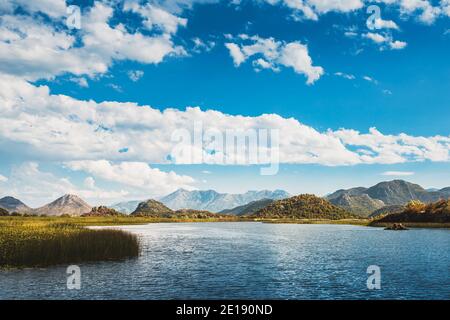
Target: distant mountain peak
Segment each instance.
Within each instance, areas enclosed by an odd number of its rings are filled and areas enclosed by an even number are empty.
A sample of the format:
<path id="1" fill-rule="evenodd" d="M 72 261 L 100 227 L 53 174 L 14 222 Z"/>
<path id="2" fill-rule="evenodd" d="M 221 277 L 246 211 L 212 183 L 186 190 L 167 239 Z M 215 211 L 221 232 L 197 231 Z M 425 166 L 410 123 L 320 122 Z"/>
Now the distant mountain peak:
<path id="1" fill-rule="evenodd" d="M 380 182 L 373 186 L 368 188 L 359 187 L 345 190 L 341 189 L 325 197 L 332 203 L 360 215 L 366 216 L 371 209 L 373 212 L 384 207 L 396 208 L 405 204 L 412 200 L 419 200 L 426 203 L 434 202 L 440 199 L 446 199 L 450 194 L 445 191 L 445 188 L 437 191 L 428 191 L 419 185 L 404 180 L 397 179 L 393 180 Z"/>
<path id="2" fill-rule="evenodd" d="M 93 208 L 82 199 L 76 195 L 72 194 L 67 194 L 40 208 L 34 210 L 35 213 L 39 215 L 50 215 L 52 216 L 67 215 L 77 216 L 89 213 Z"/>
<path id="3" fill-rule="evenodd" d="M 28 207 L 28 206 L 18 199 L 15 198 L 11 196 L 6 196 L 0 199 L 0 208 L 2 208 L 8 211 L 9 212 L 18 212 L 23 213 L 28 212 L 32 209 Z"/>
<path id="4" fill-rule="evenodd" d="M 186 190 L 180 191 L 180 189 L 160 199 L 160 201 L 173 210 L 187 209 L 204 210 L 212 212 L 219 212 L 223 210 L 233 208 L 247 204 L 251 202 L 267 198 L 276 200 L 290 196 L 287 192 L 280 190 L 273 191 L 265 190 L 260 191 L 252 190 L 239 194 L 220 193 L 214 190 L 194 190 L 190 191 Z"/>

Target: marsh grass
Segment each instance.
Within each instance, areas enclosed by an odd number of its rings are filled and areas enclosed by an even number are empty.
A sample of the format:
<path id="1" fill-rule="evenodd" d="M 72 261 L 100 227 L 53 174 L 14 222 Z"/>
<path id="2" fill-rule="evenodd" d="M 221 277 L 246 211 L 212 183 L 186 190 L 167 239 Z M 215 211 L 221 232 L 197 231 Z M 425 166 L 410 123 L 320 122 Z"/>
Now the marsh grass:
<path id="1" fill-rule="evenodd" d="M 61 217 L 61 221 L 48 219 L 30 218 L 2 218 L 0 222 L 0 267 L 39 267 L 65 263 L 75 263 L 104 260 L 117 260 L 135 257 L 139 256 L 139 242 L 136 236 L 120 230 L 96 230 L 88 229 L 74 223 L 66 221 Z"/>

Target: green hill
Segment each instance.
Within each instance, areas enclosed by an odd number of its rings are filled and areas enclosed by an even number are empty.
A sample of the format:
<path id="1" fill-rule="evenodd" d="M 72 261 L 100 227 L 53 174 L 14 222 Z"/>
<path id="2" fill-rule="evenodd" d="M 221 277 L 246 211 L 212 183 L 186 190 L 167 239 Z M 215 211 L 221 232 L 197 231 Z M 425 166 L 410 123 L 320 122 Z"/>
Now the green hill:
<path id="1" fill-rule="evenodd" d="M 380 218 L 374 221 L 374 223 L 394 223 L 400 222 L 423 223 L 450 223 L 450 200 L 441 200 L 434 203 L 428 204 L 424 204 L 419 201 L 411 201 L 402 212 L 390 214 Z"/>
<path id="2" fill-rule="evenodd" d="M 163 204 L 162 203 L 151 199 L 140 203 L 134 212 L 131 213 L 131 215 L 136 216 L 159 217 L 171 217 L 174 213 L 174 211 L 167 207 Z"/>
<path id="3" fill-rule="evenodd" d="M 281 219 L 323 219 L 336 220 L 350 218 L 356 218 L 358 217 L 344 209 L 334 205 L 322 198 L 308 194 L 304 194 L 289 198 L 275 201 L 264 208 L 259 210 L 250 216 L 258 218 Z"/>

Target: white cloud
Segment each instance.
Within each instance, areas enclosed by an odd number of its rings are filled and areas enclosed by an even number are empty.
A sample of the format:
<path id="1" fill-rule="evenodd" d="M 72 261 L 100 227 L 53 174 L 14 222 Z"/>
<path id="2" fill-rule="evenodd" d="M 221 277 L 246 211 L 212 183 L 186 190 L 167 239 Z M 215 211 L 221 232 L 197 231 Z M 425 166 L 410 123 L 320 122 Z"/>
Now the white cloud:
<path id="1" fill-rule="evenodd" d="M 234 40 L 243 42 L 240 45 L 235 43 L 226 43 L 225 45 L 228 49 L 236 67 L 240 66 L 244 62 L 253 56 L 257 56 L 252 63 L 256 70 L 265 69 L 271 69 L 274 71 L 280 71 L 280 66 L 291 67 L 297 73 L 307 76 L 307 84 L 311 84 L 318 80 L 323 75 L 324 71 L 322 67 L 318 66 L 314 66 L 306 45 L 296 42 L 285 43 L 281 41 L 278 41 L 273 38 L 262 38 L 258 36 L 250 36 L 243 34 Z"/>
<path id="2" fill-rule="evenodd" d="M 181 188 L 190 189 L 195 180 L 189 176 L 179 175 L 172 171 L 166 172 L 160 170 L 156 168 L 151 168 L 147 163 L 141 162 L 124 162 L 114 163 L 104 160 L 89 161 L 74 161 L 66 163 L 66 166 L 72 170 L 79 171 L 83 171 L 93 175 L 95 177 L 125 185 L 129 187 L 141 189 L 146 194 L 154 194 L 163 195 Z"/>
<path id="3" fill-rule="evenodd" d="M 406 47 L 407 45 L 407 43 L 406 42 L 395 40 L 397 41 L 390 42 L 390 44 L 389 44 L 392 49 L 402 49 Z"/>
<path id="4" fill-rule="evenodd" d="M 39 164 L 35 162 L 26 162 L 19 165 L 13 166 L 10 178 L 6 183 L 3 194 L 17 197 L 29 205 L 36 207 L 41 206 L 58 198 L 66 194 L 76 194 L 88 201 L 101 201 L 122 198 L 126 196 L 128 192 L 123 190 L 115 191 L 108 191 L 97 188 L 91 188 L 85 189 L 76 187 L 67 177 L 57 177 L 52 173 L 43 171 L 39 168 Z"/>
<path id="5" fill-rule="evenodd" d="M 344 78 L 348 80 L 354 80 L 355 78 L 355 76 L 354 75 L 341 72 L 337 72 L 333 75 Z"/>
<path id="6" fill-rule="evenodd" d="M 293 10 L 295 14 L 294 17 L 307 19 L 314 20 L 318 20 L 319 15 L 324 14 L 330 12 L 340 12 L 344 13 L 353 11 L 359 9 L 363 7 L 363 0 L 265 0 L 268 4 L 274 5 L 281 4 Z"/>
<path id="7" fill-rule="evenodd" d="M 185 27 L 187 24 L 187 19 L 181 18 L 174 15 L 161 8 L 150 3 L 144 4 L 146 5 L 141 5 L 136 2 L 132 1 L 125 1 L 124 7 L 124 11 L 130 11 L 139 14 L 144 20 L 144 24 L 149 31 L 155 28 L 159 28 L 166 33 L 171 34 L 177 33 L 178 27 Z"/>
<path id="8" fill-rule="evenodd" d="M 75 83 L 81 87 L 86 88 L 90 87 L 89 86 L 88 82 L 87 82 L 86 78 L 82 77 L 81 78 L 71 77 L 69 80 Z"/>
<path id="9" fill-rule="evenodd" d="M 384 35 L 377 33 L 369 32 L 365 34 L 364 33 L 363 37 L 371 40 L 376 43 L 380 45 L 382 45 L 386 44 L 388 46 L 382 46 L 381 48 L 383 49 L 388 48 L 392 49 L 396 49 L 396 50 L 405 48 L 407 45 L 407 43 L 402 41 L 397 40 L 393 40 L 392 36 L 390 35 Z"/>
<path id="10" fill-rule="evenodd" d="M 0 182 L 4 182 L 8 181 L 8 178 L 0 174 Z"/>
<path id="11" fill-rule="evenodd" d="M 206 41 L 206 42 L 197 37 L 196 37 L 192 39 L 192 41 L 194 44 L 194 46 L 193 51 L 196 53 L 205 52 L 209 52 L 216 46 L 216 42 L 214 41 Z"/>
<path id="12" fill-rule="evenodd" d="M 364 78 L 363 79 L 366 81 L 371 82 L 375 84 L 378 84 L 378 81 L 372 77 L 366 75 L 362 77 Z"/>
<path id="13" fill-rule="evenodd" d="M 369 39 L 377 43 L 383 43 L 388 41 L 388 38 L 378 33 L 369 32 L 364 35 L 364 37 Z"/>
<path id="14" fill-rule="evenodd" d="M 237 44 L 231 43 L 225 43 L 225 45 L 228 49 L 233 60 L 235 66 L 237 66 L 237 67 L 247 59 Z"/>
<path id="15" fill-rule="evenodd" d="M 144 73 L 144 71 L 140 70 L 131 70 L 127 72 L 128 76 L 133 82 L 137 82 L 138 81 L 143 77 Z"/>
<path id="16" fill-rule="evenodd" d="M 29 12 L 34 13 L 40 12 L 45 14 L 52 18 L 59 18 L 66 15 L 67 6 L 65 0 L 40 0 L 36 1 L 22 0 L 2 0 L 2 4 L 0 4 L 0 10 L 2 10 L 9 13 L 13 13 L 19 6 L 23 9 Z"/>
<path id="17" fill-rule="evenodd" d="M 158 19 L 154 19 L 153 23 L 160 27 L 162 33 L 156 33 L 151 36 L 147 36 L 139 32 L 130 33 L 122 23 L 111 28 L 109 21 L 113 15 L 115 9 L 105 4 L 97 2 L 83 16 L 81 29 L 76 33 L 70 33 L 66 30 L 57 26 L 54 20 L 48 21 L 39 17 L 16 14 L 12 15 L 7 14 L 3 15 L 0 21 L 0 72 L 20 76 L 30 80 L 35 80 L 45 78 L 49 79 L 67 72 L 77 76 L 85 75 L 91 77 L 106 72 L 113 62 L 119 60 L 131 60 L 148 64 L 158 64 L 166 57 L 172 55 L 185 55 L 186 51 L 182 47 L 174 45 L 170 37 L 176 30 L 172 24 L 165 20 L 165 16 L 159 12 Z M 50 1 L 32 1 L 31 3 L 50 3 Z M 58 8 L 56 3 L 54 8 Z"/>
<path id="18" fill-rule="evenodd" d="M 387 176 L 411 176 L 415 174 L 414 172 L 402 171 L 389 171 L 382 173 L 382 175 Z"/>
<path id="19" fill-rule="evenodd" d="M 87 177 L 84 181 L 84 186 L 89 189 L 94 189 L 95 187 L 95 179 L 92 177 Z"/>
<path id="20" fill-rule="evenodd" d="M 331 166 L 380 163 L 400 163 L 412 161 L 450 161 L 450 136 L 415 137 L 401 133 L 397 135 L 386 135 L 373 128 L 366 134 L 350 129 L 320 132 L 292 118 L 284 118 L 275 114 L 266 114 L 254 117 L 234 116 L 213 110 L 203 111 L 198 108 L 188 108 L 183 111 L 175 109 L 158 110 L 148 106 L 139 106 L 133 103 L 81 101 L 62 95 L 51 95 L 47 86 L 38 87 L 16 78 L 2 75 L 0 79 L 0 106 L 0 153 L 13 153 L 22 158 L 37 161 L 44 159 L 68 162 L 104 159 L 103 166 L 114 173 L 125 169 L 116 163 L 122 162 L 169 163 L 168 157 L 176 144 L 171 136 L 175 130 L 184 129 L 192 133 L 194 124 L 198 122 L 202 122 L 205 130 L 216 129 L 223 133 L 228 129 L 240 130 L 255 129 L 278 129 L 280 137 L 280 163 L 311 163 Z M 142 167 L 143 172 L 155 172 L 153 168 Z M 144 178 L 137 177 L 137 182 L 141 185 Z M 97 162 L 81 162 L 93 166 Z M 97 178 L 93 170 L 91 176 Z"/>
<path id="21" fill-rule="evenodd" d="M 398 30 L 399 28 L 397 24 L 394 21 L 390 20 L 384 20 L 380 18 L 374 20 L 374 27 L 377 29 L 393 29 Z"/>

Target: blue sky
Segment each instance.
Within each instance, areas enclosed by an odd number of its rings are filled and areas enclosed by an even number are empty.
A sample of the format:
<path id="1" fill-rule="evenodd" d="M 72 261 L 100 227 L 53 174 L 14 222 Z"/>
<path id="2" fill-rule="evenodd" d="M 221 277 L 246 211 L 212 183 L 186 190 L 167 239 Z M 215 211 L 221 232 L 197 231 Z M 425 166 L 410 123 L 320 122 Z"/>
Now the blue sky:
<path id="1" fill-rule="evenodd" d="M 450 63 L 450 3 L 446 1 L 414 1 L 402 0 L 366 2 L 358 0 L 324 1 L 162 1 L 56 1 L 51 7 L 45 2 L 8 1 L 1 7 L 0 38 L 3 53 L 0 57 L 0 117 L 3 128 L 0 132 L 0 196 L 12 194 L 35 206 L 68 192 L 79 194 L 93 204 L 161 196 L 180 187 L 236 192 L 258 189 L 284 189 L 294 194 L 305 192 L 323 194 L 345 187 L 374 184 L 380 181 L 401 178 L 429 187 L 450 186 L 450 135 L 448 127 L 450 116 Z M 281 129 L 280 171 L 274 176 L 260 176 L 259 165 L 240 165 L 176 164 L 166 161 L 172 132 L 180 128 L 190 128 L 196 120 L 217 128 Z M 68 5 L 81 6 L 80 29 L 70 29 L 66 24 Z M 367 7 L 377 3 L 382 14 L 375 29 L 367 27 Z"/>

